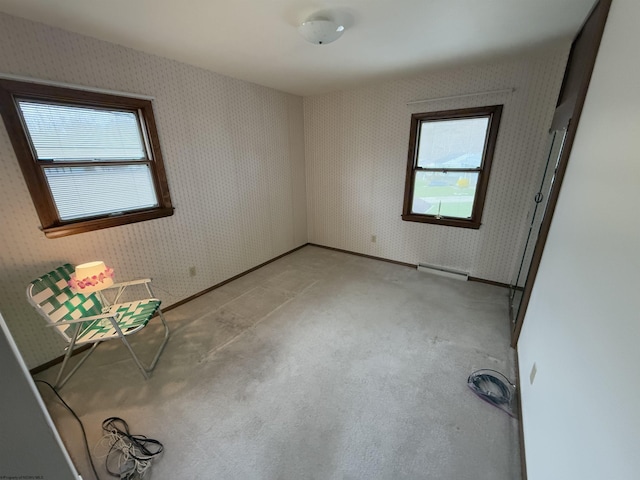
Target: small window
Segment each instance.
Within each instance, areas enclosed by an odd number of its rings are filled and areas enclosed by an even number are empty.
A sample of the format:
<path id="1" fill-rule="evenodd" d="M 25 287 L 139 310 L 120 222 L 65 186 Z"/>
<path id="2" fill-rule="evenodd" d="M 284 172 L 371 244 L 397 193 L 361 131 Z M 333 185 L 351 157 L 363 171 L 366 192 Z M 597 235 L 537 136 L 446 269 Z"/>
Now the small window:
<path id="1" fill-rule="evenodd" d="M 481 224 L 481 218 L 497 136 L 502 105 L 486 107 L 416 114 L 412 115 L 403 213 L 402 220 L 478 229 Z"/>
<path id="2" fill-rule="evenodd" d="M 0 79 L 0 103 L 3 118 L 46 236 L 52 238 L 172 215 L 173 211 L 151 105 L 148 100 Z"/>

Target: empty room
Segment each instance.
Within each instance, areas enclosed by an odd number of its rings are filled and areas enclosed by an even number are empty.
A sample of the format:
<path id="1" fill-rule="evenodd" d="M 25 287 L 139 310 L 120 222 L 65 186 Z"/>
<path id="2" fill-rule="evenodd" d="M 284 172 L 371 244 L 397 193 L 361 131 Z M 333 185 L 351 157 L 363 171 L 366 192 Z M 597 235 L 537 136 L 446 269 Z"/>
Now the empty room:
<path id="1" fill-rule="evenodd" d="M 640 65 L 635 61 L 640 7 L 636 0 L 325 0 L 193 0 L 0 0 L 0 406 L 0 479 L 282 479 L 629 480 L 638 478 L 640 462 L 634 450 L 640 440 L 639 377 L 640 304 L 637 296 L 640 235 L 634 207 L 640 203 Z"/>

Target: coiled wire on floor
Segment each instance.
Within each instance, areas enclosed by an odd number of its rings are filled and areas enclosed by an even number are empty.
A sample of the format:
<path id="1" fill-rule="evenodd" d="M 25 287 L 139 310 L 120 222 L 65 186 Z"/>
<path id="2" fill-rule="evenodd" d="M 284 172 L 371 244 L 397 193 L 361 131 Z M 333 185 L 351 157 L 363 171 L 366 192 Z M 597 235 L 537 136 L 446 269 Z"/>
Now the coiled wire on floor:
<path id="1" fill-rule="evenodd" d="M 130 433 L 128 423 L 119 417 L 111 417 L 103 420 L 102 427 L 104 434 L 103 438 L 109 443 L 109 450 L 106 456 L 105 468 L 111 476 L 126 480 L 136 480 L 144 478 L 148 472 L 152 462 L 164 449 L 163 444 L 157 440 L 141 435 L 134 435 Z"/>
<path id="2" fill-rule="evenodd" d="M 504 411 L 514 418 L 517 417 L 516 385 L 511 382 L 506 376 L 494 370 L 487 369 L 483 369 L 472 373 L 468 378 L 467 383 L 470 389 L 479 397 L 490 404 Z"/>

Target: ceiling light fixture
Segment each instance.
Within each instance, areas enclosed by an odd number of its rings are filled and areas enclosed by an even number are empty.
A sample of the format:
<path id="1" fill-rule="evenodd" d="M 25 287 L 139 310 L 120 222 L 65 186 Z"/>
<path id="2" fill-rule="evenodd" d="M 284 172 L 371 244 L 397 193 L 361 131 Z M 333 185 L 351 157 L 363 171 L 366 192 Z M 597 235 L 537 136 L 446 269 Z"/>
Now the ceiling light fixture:
<path id="1" fill-rule="evenodd" d="M 308 41 L 317 45 L 322 45 L 330 43 L 338 39 L 342 34 L 344 30 L 344 26 L 326 18 L 317 18 L 313 19 L 310 19 L 302 23 L 298 28 L 299 33 Z"/>

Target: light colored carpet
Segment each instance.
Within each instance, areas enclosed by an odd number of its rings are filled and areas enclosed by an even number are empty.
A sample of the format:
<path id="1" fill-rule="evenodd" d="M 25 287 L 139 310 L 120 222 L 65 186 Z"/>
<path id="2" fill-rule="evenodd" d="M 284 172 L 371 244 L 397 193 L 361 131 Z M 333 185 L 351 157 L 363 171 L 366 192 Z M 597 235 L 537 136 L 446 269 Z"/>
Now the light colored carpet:
<path id="1" fill-rule="evenodd" d="M 152 479 L 401 479 L 510 480 L 519 478 L 517 421 L 475 397 L 466 386 L 467 375 L 478 368 L 493 368 L 513 377 L 513 354 L 508 345 L 507 290 L 479 283 L 445 279 L 400 266 L 309 246 L 167 313 L 173 335 L 150 380 L 144 381 L 120 343 L 103 344 L 60 392 L 84 421 L 92 447 L 100 440 L 102 419 L 115 415 L 126 419 L 133 430 L 164 442 L 165 452 L 152 469 Z M 78 427 L 52 396 L 42 390 L 61 434 L 85 480 L 91 478 Z M 155 325 L 130 338 L 147 359 L 161 336 L 161 329 Z M 99 474 L 106 480 L 103 459 L 97 459 Z M 55 368 L 38 376 L 52 380 Z"/>

